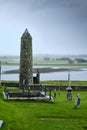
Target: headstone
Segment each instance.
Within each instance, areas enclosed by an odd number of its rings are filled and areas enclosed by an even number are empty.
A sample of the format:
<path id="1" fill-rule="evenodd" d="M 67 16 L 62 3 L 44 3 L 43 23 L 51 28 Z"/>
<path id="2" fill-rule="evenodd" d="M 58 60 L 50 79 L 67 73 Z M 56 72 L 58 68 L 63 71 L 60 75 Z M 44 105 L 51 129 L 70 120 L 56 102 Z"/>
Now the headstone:
<path id="1" fill-rule="evenodd" d="M 77 94 L 75 100 L 74 106 L 75 108 L 79 108 L 80 104 L 80 96 L 81 95 Z"/>
<path id="2" fill-rule="evenodd" d="M 54 89 L 54 98 L 56 98 L 56 89 Z"/>
<path id="3" fill-rule="evenodd" d="M 60 96 L 60 87 L 59 85 L 58 95 Z"/>
<path id="4" fill-rule="evenodd" d="M 1 128 L 3 124 L 3 120 L 0 120 L 0 128 Z"/>

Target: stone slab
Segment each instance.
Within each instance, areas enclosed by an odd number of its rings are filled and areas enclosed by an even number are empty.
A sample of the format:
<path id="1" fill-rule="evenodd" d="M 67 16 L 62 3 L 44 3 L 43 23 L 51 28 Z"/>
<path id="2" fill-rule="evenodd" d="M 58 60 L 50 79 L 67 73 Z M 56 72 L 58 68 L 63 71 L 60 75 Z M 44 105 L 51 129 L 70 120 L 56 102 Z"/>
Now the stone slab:
<path id="1" fill-rule="evenodd" d="M 3 120 L 0 120 L 0 128 L 1 128 L 3 124 Z"/>

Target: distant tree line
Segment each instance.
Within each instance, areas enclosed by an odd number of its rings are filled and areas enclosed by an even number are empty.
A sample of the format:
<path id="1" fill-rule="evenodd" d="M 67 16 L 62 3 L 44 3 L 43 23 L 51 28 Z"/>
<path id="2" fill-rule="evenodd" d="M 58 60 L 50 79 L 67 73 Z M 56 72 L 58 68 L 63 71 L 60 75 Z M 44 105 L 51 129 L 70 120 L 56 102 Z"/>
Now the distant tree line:
<path id="1" fill-rule="evenodd" d="M 60 60 L 63 61 L 61 60 L 68 61 L 69 64 L 71 64 L 75 63 L 75 61 L 78 63 L 86 63 L 87 61 L 87 59 L 81 58 L 74 58 L 74 59 L 66 57 L 56 58 L 58 57 L 51 58 L 53 57 L 44 57 L 44 60 L 48 61 L 51 60 L 56 60 L 56 61 Z"/>
<path id="2" fill-rule="evenodd" d="M 87 61 L 86 59 L 80 58 L 75 58 L 75 60 L 79 63 L 86 63 Z"/>

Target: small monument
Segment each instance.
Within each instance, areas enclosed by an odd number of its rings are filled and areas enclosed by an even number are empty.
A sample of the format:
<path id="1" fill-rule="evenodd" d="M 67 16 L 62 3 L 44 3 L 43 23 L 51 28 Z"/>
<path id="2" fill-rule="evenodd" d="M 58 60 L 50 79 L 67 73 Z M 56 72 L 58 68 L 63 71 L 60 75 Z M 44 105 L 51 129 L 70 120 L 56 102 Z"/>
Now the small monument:
<path id="1" fill-rule="evenodd" d="M 68 72 L 68 87 L 66 88 L 67 94 L 67 100 L 70 100 L 68 101 L 72 100 L 72 91 L 70 78 L 70 72 Z"/>
<path id="2" fill-rule="evenodd" d="M 33 77 L 33 84 L 40 84 L 40 74 L 38 68 L 37 71 L 36 76 Z"/>

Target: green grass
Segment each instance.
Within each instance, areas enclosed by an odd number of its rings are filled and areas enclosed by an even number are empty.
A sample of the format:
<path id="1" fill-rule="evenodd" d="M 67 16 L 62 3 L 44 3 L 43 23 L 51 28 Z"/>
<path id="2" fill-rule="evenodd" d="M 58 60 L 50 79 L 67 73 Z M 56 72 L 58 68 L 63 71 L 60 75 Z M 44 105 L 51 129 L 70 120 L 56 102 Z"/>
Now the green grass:
<path id="1" fill-rule="evenodd" d="M 68 85 L 68 81 L 66 80 L 53 80 L 55 81 L 50 80 L 48 81 L 41 81 L 41 84 L 46 84 L 57 85 L 61 87 L 62 86 L 67 86 Z M 87 81 L 71 81 L 71 85 L 74 86 L 87 86 Z"/>
<path id="2" fill-rule="evenodd" d="M 49 65 L 64 64 L 68 64 L 68 60 L 50 60 L 38 59 L 34 59 L 33 62 L 34 65 L 40 65 L 38 64 L 42 65 L 46 65 L 44 64 Z"/>
<path id="3" fill-rule="evenodd" d="M 68 80 L 48 80 L 44 81 L 40 81 L 40 84 L 46 84 L 57 85 L 61 87 L 62 86 L 67 86 L 68 84 Z M 71 86 L 87 86 L 87 81 L 71 81 Z M 18 83 L 18 81 L 15 81 L 5 80 L 0 81 L 3 83 Z"/>
<path id="4" fill-rule="evenodd" d="M 57 93 L 57 98 L 55 99 L 55 103 L 40 102 L 28 101 L 5 101 L 2 96 L 3 88 L 2 86 L 0 89 L 0 120 L 1 118 L 4 122 L 3 127 L 2 126 L 1 130 L 79 130 L 86 130 L 87 128 L 87 92 L 85 91 L 78 91 L 80 92 L 74 91 L 72 92 L 73 100 L 71 101 L 66 101 L 66 91 L 61 91 L 60 94 L 61 92 L 60 97 Z M 80 108 L 76 109 L 74 109 L 74 102 L 75 96 L 78 92 L 81 96 L 81 103 Z"/>

